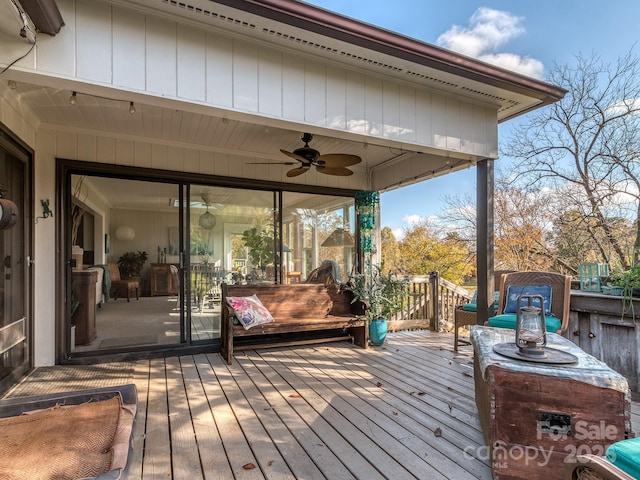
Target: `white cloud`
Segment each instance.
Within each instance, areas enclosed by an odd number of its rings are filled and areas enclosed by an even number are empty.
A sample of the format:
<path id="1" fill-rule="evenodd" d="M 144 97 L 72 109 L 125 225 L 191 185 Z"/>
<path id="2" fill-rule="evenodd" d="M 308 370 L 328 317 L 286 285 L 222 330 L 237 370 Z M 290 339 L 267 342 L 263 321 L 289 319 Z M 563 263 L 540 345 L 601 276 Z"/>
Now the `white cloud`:
<path id="1" fill-rule="evenodd" d="M 409 215 L 402 217 L 402 221 L 407 224 L 411 226 L 414 225 L 421 223 L 424 219 L 420 215 L 416 214 L 411 214 L 413 215 Z"/>
<path id="2" fill-rule="evenodd" d="M 438 37 L 437 43 L 446 48 L 465 55 L 471 56 L 495 65 L 537 78 L 541 78 L 543 74 L 543 64 L 538 60 L 509 53 L 501 53 L 497 51 L 511 40 L 525 32 L 521 24 L 523 19 L 508 12 L 481 7 L 471 16 L 468 27 L 455 26 Z"/>
<path id="3" fill-rule="evenodd" d="M 405 229 L 396 227 L 394 227 L 393 229 L 392 227 L 392 232 L 396 240 L 401 240 L 404 238 L 405 234 Z"/>
<path id="4" fill-rule="evenodd" d="M 498 54 L 489 54 L 481 55 L 477 58 L 485 62 L 535 78 L 542 78 L 544 74 L 544 66 L 541 61 L 528 57 L 523 57 L 518 55 L 506 53 L 502 53 Z"/>
<path id="5" fill-rule="evenodd" d="M 611 116 L 619 115 L 623 115 L 630 112 L 638 113 L 640 109 L 640 98 L 631 98 L 629 99 L 625 99 L 610 106 L 605 111 Z"/>

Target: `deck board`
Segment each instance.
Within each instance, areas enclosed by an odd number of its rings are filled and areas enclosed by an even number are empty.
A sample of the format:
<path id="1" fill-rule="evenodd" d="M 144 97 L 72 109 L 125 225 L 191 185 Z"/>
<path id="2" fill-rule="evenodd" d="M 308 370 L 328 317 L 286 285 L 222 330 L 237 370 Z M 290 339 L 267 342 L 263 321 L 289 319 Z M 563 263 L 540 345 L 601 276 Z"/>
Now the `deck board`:
<path id="1" fill-rule="evenodd" d="M 457 355 L 452 350 L 452 335 L 416 331 L 391 333 L 384 346 L 365 350 L 345 342 L 308 346 L 238 351 L 231 367 L 216 353 L 90 366 L 43 367 L 36 370 L 5 396 L 15 397 L 135 383 L 138 393 L 138 407 L 125 479 L 251 480 L 280 479 L 330 480 L 423 479 L 491 479 L 489 463 L 483 456 L 484 442 L 474 398 L 472 347 L 462 347 Z M 632 402 L 633 432 L 640 432 L 640 404 Z"/>

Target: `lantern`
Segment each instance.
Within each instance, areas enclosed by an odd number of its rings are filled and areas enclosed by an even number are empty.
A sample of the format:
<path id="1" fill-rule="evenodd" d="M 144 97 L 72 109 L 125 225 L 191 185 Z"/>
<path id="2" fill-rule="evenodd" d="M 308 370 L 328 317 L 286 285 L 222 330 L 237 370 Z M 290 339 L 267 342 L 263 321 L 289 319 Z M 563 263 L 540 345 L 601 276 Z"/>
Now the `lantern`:
<path id="1" fill-rule="evenodd" d="M 525 357 L 540 357 L 545 355 L 545 348 L 547 342 L 545 317 L 544 308 L 544 298 L 540 295 L 521 295 L 518 299 L 518 303 L 516 325 L 516 338 L 515 343 L 518 348 L 518 354 Z"/>

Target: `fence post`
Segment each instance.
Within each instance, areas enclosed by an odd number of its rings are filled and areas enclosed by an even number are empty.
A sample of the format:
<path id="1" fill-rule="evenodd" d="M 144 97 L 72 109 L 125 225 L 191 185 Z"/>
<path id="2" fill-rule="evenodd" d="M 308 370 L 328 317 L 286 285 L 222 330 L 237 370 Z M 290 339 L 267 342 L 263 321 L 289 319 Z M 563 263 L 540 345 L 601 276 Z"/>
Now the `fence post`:
<path id="1" fill-rule="evenodd" d="M 430 323 L 429 327 L 430 331 L 435 332 L 439 332 L 439 321 L 440 313 L 439 302 L 440 304 L 439 295 L 439 273 L 436 271 L 430 272 L 431 294 L 433 308 L 432 309 L 432 315 L 430 319 Z"/>

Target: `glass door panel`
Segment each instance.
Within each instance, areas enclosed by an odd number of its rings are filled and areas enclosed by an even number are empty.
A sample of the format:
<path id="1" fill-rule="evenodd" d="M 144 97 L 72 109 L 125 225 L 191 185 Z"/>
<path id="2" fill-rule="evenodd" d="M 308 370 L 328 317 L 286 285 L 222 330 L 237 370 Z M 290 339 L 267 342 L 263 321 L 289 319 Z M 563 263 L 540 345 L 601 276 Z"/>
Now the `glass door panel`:
<path id="1" fill-rule="evenodd" d="M 356 250 L 355 245 L 355 214 L 353 198 L 301 193 L 283 192 L 283 277 L 286 283 L 306 282 L 329 283 L 345 283 L 354 268 Z"/>
<path id="2" fill-rule="evenodd" d="M 0 144 L 0 198 L 3 198 L 5 214 L 12 211 L 17 214 L 17 223 L 7 222 L 5 228 L 0 229 L 0 259 L 2 268 L 0 278 L 0 393 L 14 381 L 18 374 L 27 370 L 29 366 L 29 346 L 28 297 L 31 288 L 29 284 L 27 250 L 29 243 L 26 239 L 28 224 L 25 220 L 27 203 L 25 195 L 26 175 L 26 164 L 3 149 Z"/>
<path id="3" fill-rule="evenodd" d="M 275 282 L 277 277 L 276 256 L 276 229 L 277 221 L 276 196 L 274 192 L 199 185 L 191 185 L 190 190 L 189 232 L 190 236 L 189 257 L 189 295 L 191 327 L 191 342 L 196 343 L 220 338 L 221 293 L 220 286 L 222 282 L 230 283 Z"/>
<path id="4" fill-rule="evenodd" d="M 180 294 L 180 186 L 175 184 L 88 175 L 71 175 L 71 188 L 76 215 L 70 217 L 72 238 L 75 266 L 69 267 L 71 278 L 71 320 L 67 328 L 71 328 L 69 351 L 78 353 L 160 348 L 185 342 L 185 333 Z"/>

